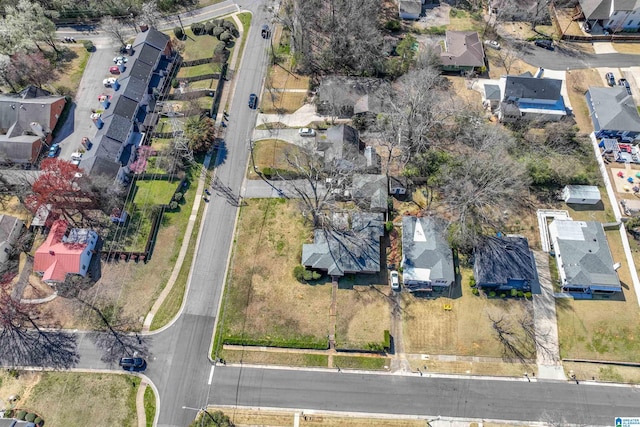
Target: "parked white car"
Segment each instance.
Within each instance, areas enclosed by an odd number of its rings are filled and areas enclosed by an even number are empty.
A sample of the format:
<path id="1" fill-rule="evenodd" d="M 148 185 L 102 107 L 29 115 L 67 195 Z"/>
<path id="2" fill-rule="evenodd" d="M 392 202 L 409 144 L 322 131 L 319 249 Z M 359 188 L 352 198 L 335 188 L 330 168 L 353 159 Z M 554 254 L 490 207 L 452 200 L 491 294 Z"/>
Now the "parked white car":
<path id="1" fill-rule="evenodd" d="M 78 152 L 75 152 L 71 154 L 71 163 L 77 166 L 78 165 L 79 165 L 82 158 L 82 153 Z"/>
<path id="2" fill-rule="evenodd" d="M 305 137 L 312 137 L 316 135 L 316 133 L 314 129 L 308 128 L 300 128 L 299 131 L 299 135 Z"/>
<path id="3" fill-rule="evenodd" d="M 497 50 L 500 50 L 501 46 L 500 45 L 497 41 L 493 40 L 485 40 L 485 45 L 486 45 Z"/>
<path id="4" fill-rule="evenodd" d="M 400 290 L 400 286 L 399 277 L 398 271 L 392 270 L 389 274 L 389 280 L 391 288 L 394 291 L 398 291 Z"/>

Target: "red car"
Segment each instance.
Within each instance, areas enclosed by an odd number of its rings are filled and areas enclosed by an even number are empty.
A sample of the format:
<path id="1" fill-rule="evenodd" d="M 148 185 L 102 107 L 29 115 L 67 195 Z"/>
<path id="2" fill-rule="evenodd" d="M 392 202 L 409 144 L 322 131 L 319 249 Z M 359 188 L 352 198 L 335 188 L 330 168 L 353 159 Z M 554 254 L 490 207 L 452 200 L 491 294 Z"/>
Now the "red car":
<path id="1" fill-rule="evenodd" d="M 110 73 L 113 74 L 120 74 L 120 70 L 118 66 L 111 66 L 109 69 Z"/>

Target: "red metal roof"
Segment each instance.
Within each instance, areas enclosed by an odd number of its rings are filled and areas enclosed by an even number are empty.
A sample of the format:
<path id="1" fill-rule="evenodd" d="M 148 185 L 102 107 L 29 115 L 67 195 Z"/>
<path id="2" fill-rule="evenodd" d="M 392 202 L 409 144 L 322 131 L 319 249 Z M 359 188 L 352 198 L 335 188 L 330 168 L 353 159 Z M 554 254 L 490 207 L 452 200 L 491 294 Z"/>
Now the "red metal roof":
<path id="1" fill-rule="evenodd" d="M 53 224 L 49 234 L 46 240 L 36 251 L 34 261 L 34 271 L 44 272 L 43 277 L 43 281 L 64 281 L 67 273 L 79 273 L 81 268 L 81 256 L 87 245 L 86 243 L 63 243 L 62 240 L 66 232 L 69 225 L 65 220 L 57 220 Z"/>

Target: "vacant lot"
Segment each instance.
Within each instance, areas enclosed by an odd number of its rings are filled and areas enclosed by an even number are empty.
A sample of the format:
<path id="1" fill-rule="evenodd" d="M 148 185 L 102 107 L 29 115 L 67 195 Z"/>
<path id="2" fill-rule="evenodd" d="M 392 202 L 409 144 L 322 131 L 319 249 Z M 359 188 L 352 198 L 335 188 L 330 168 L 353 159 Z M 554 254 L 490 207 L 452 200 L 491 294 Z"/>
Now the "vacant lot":
<path id="1" fill-rule="evenodd" d="M 281 114 L 289 114 L 294 112 L 298 109 L 303 106 L 306 100 L 307 92 L 299 92 L 265 91 L 261 103 L 261 112 L 268 114 L 272 114 L 276 113 Z"/>
<path id="2" fill-rule="evenodd" d="M 349 348 L 366 349 L 369 343 L 378 344 L 384 342 L 384 330 L 390 330 L 390 320 L 389 299 L 390 287 L 386 285 L 367 286 L 363 285 L 349 285 L 343 279 L 337 294 L 336 341 L 337 348 Z"/>
<path id="3" fill-rule="evenodd" d="M 628 265 L 623 251 L 619 231 L 605 231 L 614 260 L 621 263 L 621 267 L 617 272 L 622 283 L 624 298 L 620 298 L 585 300 L 572 300 L 566 299 L 556 300 L 561 356 L 565 358 L 575 358 L 640 362 L 640 317 L 636 296 L 631 279 Z"/>
<path id="4" fill-rule="evenodd" d="M 468 282 L 472 270 L 462 268 L 462 296 L 458 298 L 441 297 L 433 299 L 417 297 L 408 293 L 402 293 L 405 349 L 407 353 L 446 354 L 503 357 L 503 350 L 495 337 L 489 315 L 495 318 L 503 317 L 512 321 L 524 315 L 530 303 L 512 299 L 488 298 L 472 295 Z M 451 305 L 451 310 L 445 310 L 445 306 Z"/>
<path id="5" fill-rule="evenodd" d="M 577 379 L 588 380 L 593 380 L 605 382 L 627 383 L 640 384 L 640 367 L 616 366 L 603 364 L 589 363 L 563 362 L 563 367 L 568 378 L 572 374 L 576 375 Z"/>
<path id="6" fill-rule="evenodd" d="M 301 152 L 297 146 L 280 140 L 270 139 L 266 140 L 257 141 L 254 146 L 253 154 L 256 168 L 261 171 L 265 168 L 273 168 L 281 170 L 292 170 L 292 168 L 287 161 L 287 155 L 299 155 Z M 247 176 L 252 179 L 260 179 L 256 174 L 252 173 Z M 253 167 L 250 165 L 249 170 Z"/>
<path id="7" fill-rule="evenodd" d="M 18 379 L 10 376 L 4 370 L 0 375 L 0 399 L 16 394 L 21 397 L 14 407 L 36 412 L 43 418 L 47 426 L 79 427 L 88 425 L 108 427 L 117 426 L 137 426 L 137 419 L 135 407 L 135 396 L 140 380 L 136 377 L 119 375 L 48 372 L 39 373 L 33 372 L 20 372 Z"/>
<path id="8" fill-rule="evenodd" d="M 300 213 L 296 201 L 286 201 L 282 199 L 251 199 L 241 208 L 230 275 L 221 324 L 224 340 L 232 337 L 280 345 L 327 342 L 331 287 L 324 281 L 312 284 L 300 284 L 293 276 L 293 269 L 300 261 L 302 243 L 311 241 L 311 232 Z"/>

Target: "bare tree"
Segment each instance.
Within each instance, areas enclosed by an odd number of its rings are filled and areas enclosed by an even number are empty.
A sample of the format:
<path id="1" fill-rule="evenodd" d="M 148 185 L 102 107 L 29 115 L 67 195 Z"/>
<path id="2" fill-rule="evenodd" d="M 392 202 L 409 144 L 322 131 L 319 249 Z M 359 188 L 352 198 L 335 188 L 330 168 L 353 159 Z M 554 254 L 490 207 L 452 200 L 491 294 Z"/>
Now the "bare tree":
<path id="1" fill-rule="evenodd" d="M 157 28 L 162 18 L 162 14 L 160 11 L 156 0 L 149 0 L 151 1 L 144 2 L 141 7 L 141 12 L 139 17 L 142 21 L 144 23 L 151 27 Z"/>
<path id="2" fill-rule="evenodd" d="M 100 21 L 100 25 L 103 31 L 107 33 L 113 41 L 122 45 L 125 46 L 127 37 L 124 26 L 121 22 L 110 16 L 106 16 Z"/>
<path id="3" fill-rule="evenodd" d="M 5 274 L 0 280 L 0 343 L 0 361 L 3 365 L 14 366 L 35 366 L 59 368 L 70 368 L 76 365 L 79 360 L 75 336 L 60 331 L 42 330 L 38 323 L 40 314 L 36 306 L 24 304 L 12 298 L 10 290 L 11 276 Z"/>
<path id="4" fill-rule="evenodd" d="M 499 65 L 503 66 L 507 74 L 509 74 L 512 66 L 518 59 L 517 55 L 509 49 L 504 48 L 496 52 L 497 61 Z"/>

